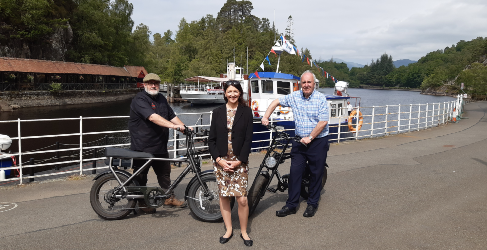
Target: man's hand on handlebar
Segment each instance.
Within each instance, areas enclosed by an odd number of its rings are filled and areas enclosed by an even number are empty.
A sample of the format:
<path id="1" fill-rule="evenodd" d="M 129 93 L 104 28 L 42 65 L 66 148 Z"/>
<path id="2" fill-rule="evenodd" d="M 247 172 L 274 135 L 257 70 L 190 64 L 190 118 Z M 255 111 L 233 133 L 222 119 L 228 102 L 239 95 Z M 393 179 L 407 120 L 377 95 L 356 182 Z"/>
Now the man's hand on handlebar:
<path id="1" fill-rule="evenodd" d="M 184 125 L 176 125 L 178 124 L 174 125 L 174 129 L 183 133 L 184 133 L 186 128 L 187 128 L 192 131 L 193 129 L 191 127 L 187 127 Z"/>

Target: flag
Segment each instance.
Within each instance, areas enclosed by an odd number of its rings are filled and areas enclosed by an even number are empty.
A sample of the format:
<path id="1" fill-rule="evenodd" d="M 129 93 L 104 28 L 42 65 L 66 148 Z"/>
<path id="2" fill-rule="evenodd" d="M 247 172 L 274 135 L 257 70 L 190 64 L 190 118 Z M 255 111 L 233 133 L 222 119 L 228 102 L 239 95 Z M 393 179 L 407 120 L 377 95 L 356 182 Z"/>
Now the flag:
<path id="1" fill-rule="evenodd" d="M 299 57 L 299 50 L 294 46 L 293 45 L 295 52 L 296 50 L 296 53 Z"/>
<path id="2" fill-rule="evenodd" d="M 310 66 L 312 67 L 313 66 L 312 59 L 310 61 Z"/>
<path id="3" fill-rule="evenodd" d="M 277 53 L 272 49 L 271 48 L 271 52 L 275 54 L 276 58 L 277 57 Z"/>
<path id="4" fill-rule="evenodd" d="M 305 56 L 303 53 L 302 62 L 304 62 Z"/>
<path id="5" fill-rule="evenodd" d="M 265 71 L 263 61 L 260 66 L 261 67 L 263 71 Z"/>
<path id="6" fill-rule="evenodd" d="M 309 58 L 307 57 L 306 57 L 308 65 L 310 64 Z"/>
<path id="7" fill-rule="evenodd" d="M 257 71 L 257 69 L 254 74 L 255 74 L 255 77 L 256 75 L 259 80 L 260 80 L 260 77 Z"/>
<path id="8" fill-rule="evenodd" d="M 269 65 L 271 65 L 270 61 L 267 55 L 266 57 L 267 62 L 268 60 Z"/>
<path id="9" fill-rule="evenodd" d="M 282 46 L 283 50 L 290 54 L 295 54 L 294 47 L 294 45 L 293 45 L 286 40 L 284 36 L 280 36 L 281 39 L 283 43 Z"/>

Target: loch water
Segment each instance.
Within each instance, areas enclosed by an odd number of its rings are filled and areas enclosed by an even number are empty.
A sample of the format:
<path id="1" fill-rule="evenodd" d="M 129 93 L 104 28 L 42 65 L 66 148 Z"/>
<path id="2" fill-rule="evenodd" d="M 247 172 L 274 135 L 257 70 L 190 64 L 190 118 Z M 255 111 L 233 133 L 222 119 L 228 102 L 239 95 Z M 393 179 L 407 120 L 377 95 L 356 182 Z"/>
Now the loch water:
<path id="1" fill-rule="evenodd" d="M 129 116 L 131 99 L 127 100 L 102 103 L 56 106 L 23 108 L 10 112 L 0 112 L 0 121 L 15 120 L 53 119 L 64 118 L 76 118 L 72 120 L 56 121 L 43 121 L 21 122 L 21 133 L 22 137 L 30 136 L 67 134 L 79 132 L 80 128 L 79 117 L 83 117 L 82 133 L 102 131 L 127 130 L 128 118 L 102 119 L 108 116 Z M 399 105 L 434 103 L 440 103 L 454 100 L 454 98 L 446 96 L 440 96 L 422 95 L 416 91 L 382 90 L 348 89 L 350 96 L 360 97 L 360 107 L 366 107 L 392 105 Z M 209 124 L 209 112 L 219 105 L 194 106 L 189 103 L 170 103 L 173 109 L 181 120 L 187 125 L 202 124 Z M 58 137 L 24 140 L 22 144 L 22 151 L 35 150 L 57 142 L 68 144 L 74 144 L 79 143 L 79 136 L 68 136 L 66 137 Z M 18 123 L 0 123 L 0 134 L 5 134 L 11 137 L 18 137 Z M 127 133 L 109 134 L 110 137 L 126 138 L 118 142 L 127 143 Z M 91 141 L 100 139 L 100 135 L 88 135 L 83 137 L 83 142 Z M 318 90 L 326 94 L 333 94 L 333 88 L 325 88 Z M 14 141 L 10 149 L 13 153 L 18 151 L 18 144 Z M 84 119 L 89 117 L 99 117 L 96 119 Z M 189 112 L 193 115 L 182 115 Z"/>

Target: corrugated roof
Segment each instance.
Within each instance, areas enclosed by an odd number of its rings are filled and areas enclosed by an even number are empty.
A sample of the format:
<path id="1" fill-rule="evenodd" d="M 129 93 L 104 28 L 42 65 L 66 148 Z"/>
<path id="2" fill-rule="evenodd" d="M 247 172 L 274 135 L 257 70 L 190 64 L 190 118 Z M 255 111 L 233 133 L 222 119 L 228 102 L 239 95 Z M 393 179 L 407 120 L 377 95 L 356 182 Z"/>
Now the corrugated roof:
<path id="1" fill-rule="evenodd" d="M 148 73 L 143 66 L 134 66 L 116 67 L 104 65 L 75 63 L 71 62 L 52 61 L 32 59 L 0 57 L 0 72 L 16 72 L 39 73 L 62 74 L 79 74 L 102 75 L 123 76 L 130 77 L 137 77 L 141 70 L 146 74 Z M 131 72 L 137 72 L 134 76 Z"/>
<path id="2" fill-rule="evenodd" d="M 138 77 L 141 71 L 143 71 L 144 75 L 147 75 L 148 73 L 145 69 L 144 67 L 140 66 L 124 66 L 125 70 L 128 71 L 131 77 Z"/>

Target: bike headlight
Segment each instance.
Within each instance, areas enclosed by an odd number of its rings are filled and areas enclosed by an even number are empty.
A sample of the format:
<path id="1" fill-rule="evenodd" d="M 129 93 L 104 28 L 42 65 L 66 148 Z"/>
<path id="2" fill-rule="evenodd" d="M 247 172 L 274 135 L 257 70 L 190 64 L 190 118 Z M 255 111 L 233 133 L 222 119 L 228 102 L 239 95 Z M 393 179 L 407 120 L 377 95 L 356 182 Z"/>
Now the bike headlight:
<path id="1" fill-rule="evenodd" d="M 276 159 L 274 157 L 270 156 L 265 160 L 265 162 L 267 167 L 271 169 L 275 167 L 277 163 Z"/>

